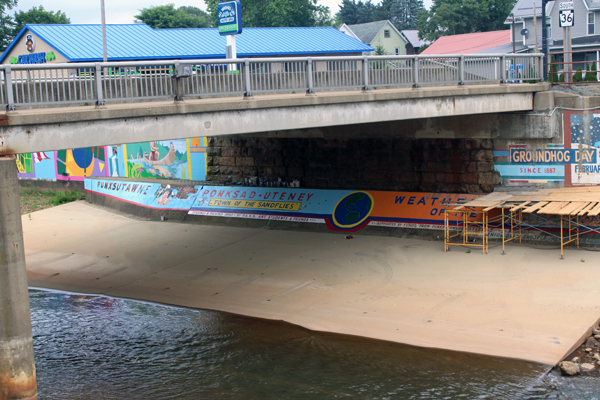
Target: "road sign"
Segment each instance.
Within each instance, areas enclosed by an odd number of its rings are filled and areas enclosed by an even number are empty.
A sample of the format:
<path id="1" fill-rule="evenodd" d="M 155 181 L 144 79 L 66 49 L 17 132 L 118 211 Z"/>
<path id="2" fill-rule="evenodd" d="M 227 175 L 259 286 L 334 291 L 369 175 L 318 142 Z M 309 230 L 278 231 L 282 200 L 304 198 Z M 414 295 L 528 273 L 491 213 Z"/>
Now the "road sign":
<path id="1" fill-rule="evenodd" d="M 241 4 L 239 0 L 235 0 L 218 4 L 217 8 L 218 20 L 219 35 L 234 35 L 242 33 L 242 19 Z"/>
<path id="2" fill-rule="evenodd" d="M 559 27 L 572 27 L 574 23 L 574 10 L 572 9 L 568 9 L 564 10 L 560 10 L 559 13 Z"/>
<path id="3" fill-rule="evenodd" d="M 559 3 L 559 10 L 573 10 L 574 8 L 574 2 L 563 2 Z"/>

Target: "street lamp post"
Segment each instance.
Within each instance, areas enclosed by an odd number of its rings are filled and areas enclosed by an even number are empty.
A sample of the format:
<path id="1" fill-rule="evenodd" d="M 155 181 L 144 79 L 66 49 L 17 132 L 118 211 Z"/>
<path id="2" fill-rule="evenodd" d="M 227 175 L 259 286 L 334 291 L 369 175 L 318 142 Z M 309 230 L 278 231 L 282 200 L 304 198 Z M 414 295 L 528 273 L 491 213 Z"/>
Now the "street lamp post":
<path id="1" fill-rule="evenodd" d="M 101 13 L 102 29 L 102 33 L 103 55 L 103 60 L 106 64 L 107 60 L 107 50 L 106 29 L 105 8 L 105 1 L 101 0 Z"/>

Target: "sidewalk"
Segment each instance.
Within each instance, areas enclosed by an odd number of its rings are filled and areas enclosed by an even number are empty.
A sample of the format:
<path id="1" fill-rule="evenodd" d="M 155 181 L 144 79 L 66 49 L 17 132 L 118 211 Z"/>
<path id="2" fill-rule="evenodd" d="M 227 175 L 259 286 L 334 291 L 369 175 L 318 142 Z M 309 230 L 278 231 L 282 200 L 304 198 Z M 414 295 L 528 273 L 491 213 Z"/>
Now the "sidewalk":
<path id="1" fill-rule="evenodd" d="M 146 300 L 190 307 L 217 310 L 256 317 L 282 320 L 311 329 L 363 336 L 416 345 L 524 359 L 553 365 L 558 362 L 600 317 L 600 253 L 567 248 L 564 260 L 559 260 L 560 251 L 510 245 L 503 257 L 498 246 L 487 255 L 457 247 L 444 254 L 442 242 L 354 234 L 350 241 L 341 233 L 328 234 L 140 221 L 128 218 L 80 201 L 22 216 L 29 282 L 31 286 Z"/>

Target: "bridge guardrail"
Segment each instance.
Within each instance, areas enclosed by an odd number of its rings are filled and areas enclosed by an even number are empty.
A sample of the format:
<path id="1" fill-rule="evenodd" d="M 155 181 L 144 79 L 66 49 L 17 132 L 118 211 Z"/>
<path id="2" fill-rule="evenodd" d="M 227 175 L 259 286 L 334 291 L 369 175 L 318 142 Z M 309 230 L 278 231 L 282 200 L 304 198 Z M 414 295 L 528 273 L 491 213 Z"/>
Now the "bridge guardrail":
<path id="1" fill-rule="evenodd" d="M 483 54 L 476 55 L 382 56 L 315 57 L 264 58 L 227 60 L 168 60 L 133 62 L 8 65 L 0 65 L 0 104 L 10 110 L 22 107 L 32 107 L 104 104 L 108 102 L 131 102 L 170 98 L 175 100 L 215 96 L 251 96 L 255 93 L 303 92 L 312 93 L 325 90 L 367 90 L 380 87 L 419 87 L 425 85 L 438 85 L 505 82 L 542 81 L 542 54 Z M 180 74 L 182 66 L 191 66 L 186 74 Z"/>

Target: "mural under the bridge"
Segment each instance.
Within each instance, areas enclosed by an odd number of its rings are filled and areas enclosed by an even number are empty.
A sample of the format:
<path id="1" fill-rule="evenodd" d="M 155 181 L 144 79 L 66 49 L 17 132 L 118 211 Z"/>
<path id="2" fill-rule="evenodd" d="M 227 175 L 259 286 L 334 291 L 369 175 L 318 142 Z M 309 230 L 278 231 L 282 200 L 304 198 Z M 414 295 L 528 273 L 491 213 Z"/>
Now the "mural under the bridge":
<path id="1" fill-rule="evenodd" d="M 329 190 L 289 188 L 222 186 L 171 187 L 167 185 L 105 179 L 85 179 L 86 191 L 132 203 L 144 207 L 185 211 L 192 215 L 272 220 L 326 224 L 329 229 L 333 230 L 354 232 L 368 226 L 408 227 L 426 229 L 442 229 L 444 221 L 445 203 L 477 198 L 477 195 L 371 191 Z M 476 219 L 477 215 L 473 213 L 469 218 Z"/>
<path id="2" fill-rule="evenodd" d="M 564 111 L 563 116 L 564 144 L 547 144 L 543 147 L 534 148 L 526 144 L 511 145 L 506 149 L 494 151 L 494 159 L 495 169 L 500 172 L 502 178 L 512 183 L 558 183 L 567 186 L 575 186 L 596 185 L 600 184 L 600 114 L 577 111 Z"/>
<path id="3" fill-rule="evenodd" d="M 178 179 L 190 179 L 191 175 L 191 162 L 189 158 L 189 141 L 185 139 L 180 140 L 164 141 L 154 141 L 128 144 L 122 146 L 125 162 L 125 176 L 131 178 L 155 178 Z"/>
<path id="4" fill-rule="evenodd" d="M 76 149 L 20 154 L 17 159 L 19 178 L 27 178 L 66 181 L 83 181 L 85 177 L 115 177 L 199 180 L 206 180 L 206 138 L 193 138 L 168 141 L 160 141 Z"/>

